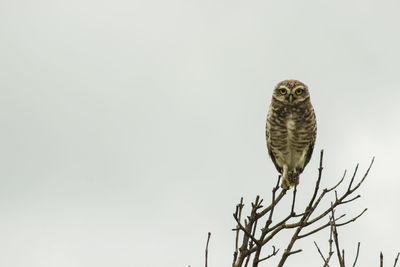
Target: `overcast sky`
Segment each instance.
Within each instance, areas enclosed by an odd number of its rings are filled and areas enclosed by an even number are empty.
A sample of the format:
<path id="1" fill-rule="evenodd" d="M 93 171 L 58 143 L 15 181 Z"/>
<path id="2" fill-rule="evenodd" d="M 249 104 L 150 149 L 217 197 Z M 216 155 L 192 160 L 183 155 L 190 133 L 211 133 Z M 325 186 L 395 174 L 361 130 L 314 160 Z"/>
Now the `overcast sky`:
<path id="1" fill-rule="evenodd" d="M 351 172 L 358 162 L 363 173 L 374 155 L 376 160 L 368 178 L 360 190 L 362 198 L 339 211 L 351 216 L 368 207 L 367 213 L 356 222 L 340 229 L 339 233 L 348 262 L 352 262 L 358 240 L 362 243 L 358 266 L 378 266 L 380 250 L 384 253 L 386 262 L 392 264 L 399 248 L 399 130 L 400 2 L 384 0 L 332 1 L 255 1 L 185 0 L 155 1 L 95 0 L 48 1 L 0 0 L 0 9 L 0 263 L 2 267 L 86 267 L 127 266 L 150 267 L 203 266 L 207 232 L 212 232 L 209 251 L 209 267 L 231 266 L 234 243 L 234 207 L 242 195 L 248 205 L 258 194 L 269 200 L 278 174 L 266 153 L 265 120 L 274 86 L 283 79 L 299 79 L 308 85 L 318 121 L 318 133 L 314 156 L 303 174 L 298 188 L 299 206 L 306 201 L 316 179 L 319 150 L 325 149 L 323 187 L 333 185 L 346 169 Z M 329 232 L 325 231 L 296 245 L 304 251 L 289 258 L 286 266 L 320 266 L 322 262 L 312 242 L 316 240 L 326 250 Z M 286 243 L 284 236 L 273 244 Z"/>

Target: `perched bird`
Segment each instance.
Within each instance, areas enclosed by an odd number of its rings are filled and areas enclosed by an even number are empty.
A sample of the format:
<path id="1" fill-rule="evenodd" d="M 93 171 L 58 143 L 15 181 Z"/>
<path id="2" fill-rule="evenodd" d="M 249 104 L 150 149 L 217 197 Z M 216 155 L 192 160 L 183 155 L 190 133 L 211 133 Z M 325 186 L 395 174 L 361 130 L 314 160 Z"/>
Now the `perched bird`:
<path id="1" fill-rule="evenodd" d="M 299 177 L 310 160 L 313 150 L 317 132 L 316 121 L 313 107 L 311 103 L 308 88 L 305 84 L 297 80 L 285 80 L 277 84 L 273 92 L 271 103 L 267 118 L 266 129 L 266 135 L 268 152 L 278 172 L 282 174 L 282 179 L 281 188 L 286 189 L 299 183 Z"/>

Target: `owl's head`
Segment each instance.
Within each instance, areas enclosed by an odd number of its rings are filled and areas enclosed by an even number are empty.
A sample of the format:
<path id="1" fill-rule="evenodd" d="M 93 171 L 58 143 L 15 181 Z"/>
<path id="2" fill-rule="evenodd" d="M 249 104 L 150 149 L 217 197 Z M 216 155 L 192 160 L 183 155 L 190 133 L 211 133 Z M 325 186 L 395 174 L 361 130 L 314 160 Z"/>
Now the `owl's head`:
<path id="1" fill-rule="evenodd" d="M 273 94 L 273 98 L 278 101 L 289 105 L 296 105 L 305 101 L 309 99 L 309 94 L 308 87 L 303 83 L 297 80 L 284 80 L 277 84 L 277 85 L 274 90 Z"/>

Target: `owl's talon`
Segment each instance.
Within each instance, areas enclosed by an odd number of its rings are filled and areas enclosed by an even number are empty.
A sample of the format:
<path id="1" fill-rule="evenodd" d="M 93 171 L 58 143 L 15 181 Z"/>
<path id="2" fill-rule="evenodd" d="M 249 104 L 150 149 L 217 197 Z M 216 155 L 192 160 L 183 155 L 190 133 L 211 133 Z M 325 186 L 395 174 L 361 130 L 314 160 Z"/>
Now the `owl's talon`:
<path id="1" fill-rule="evenodd" d="M 290 182 L 286 179 L 288 178 L 284 178 L 282 181 L 281 186 L 282 189 L 287 190 L 290 188 Z"/>

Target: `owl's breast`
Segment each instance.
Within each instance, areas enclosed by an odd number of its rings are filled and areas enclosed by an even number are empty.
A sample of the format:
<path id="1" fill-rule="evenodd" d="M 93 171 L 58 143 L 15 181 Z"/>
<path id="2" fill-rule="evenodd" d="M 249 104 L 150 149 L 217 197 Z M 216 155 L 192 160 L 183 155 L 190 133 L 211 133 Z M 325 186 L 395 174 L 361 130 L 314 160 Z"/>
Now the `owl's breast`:
<path id="1" fill-rule="evenodd" d="M 302 168 L 304 165 L 307 146 L 308 141 L 306 135 L 305 137 L 306 132 L 304 128 L 304 121 L 296 113 L 292 114 L 291 112 L 287 114 L 284 125 L 282 125 L 286 134 L 285 138 L 283 139 L 284 143 L 281 156 L 281 164 L 288 165 L 289 169 Z"/>
<path id="2" fill-rule="evenodd" d="M 267 142 L 269 145 L 270 154 L 272 154 L 276 165 L 282 168 L 285 164 L 289 169 L 303 169 L 306 163 L 307 155 L 310 145 L 315 139 L 315 134 L 312 133 L 315 125 L 315 121 L 309 118 L 313 118 L 312 114 L 308 111 L 296 108 L 292 109 L 285 107 L 281 109 L 271 109 L 267 121 Z"/>
<path id="3" fill-rule="evenodd" d="M 288 134 L 288 138 L 289 140 L 292 139 L 295 131 L 296 124 L 292 117 L 293 116 L 289 116 L 289 117 L 286 123 L 286 127 Z"/>
<path id="4" fill-rule="evenodd" d="M 301 157 L 302 152 L 298 150 L 296 146 L 298 137 L 298 134 L 296 130 L 296 123 L 294 119 L 293 120 L 293 116 L 289 115 L 287 120 L 286 123 L 286 128 L 287 134 L 286 139 L 285 160 L 290 169 L 295 167 L 296 163 L 298 163 Z"/>

